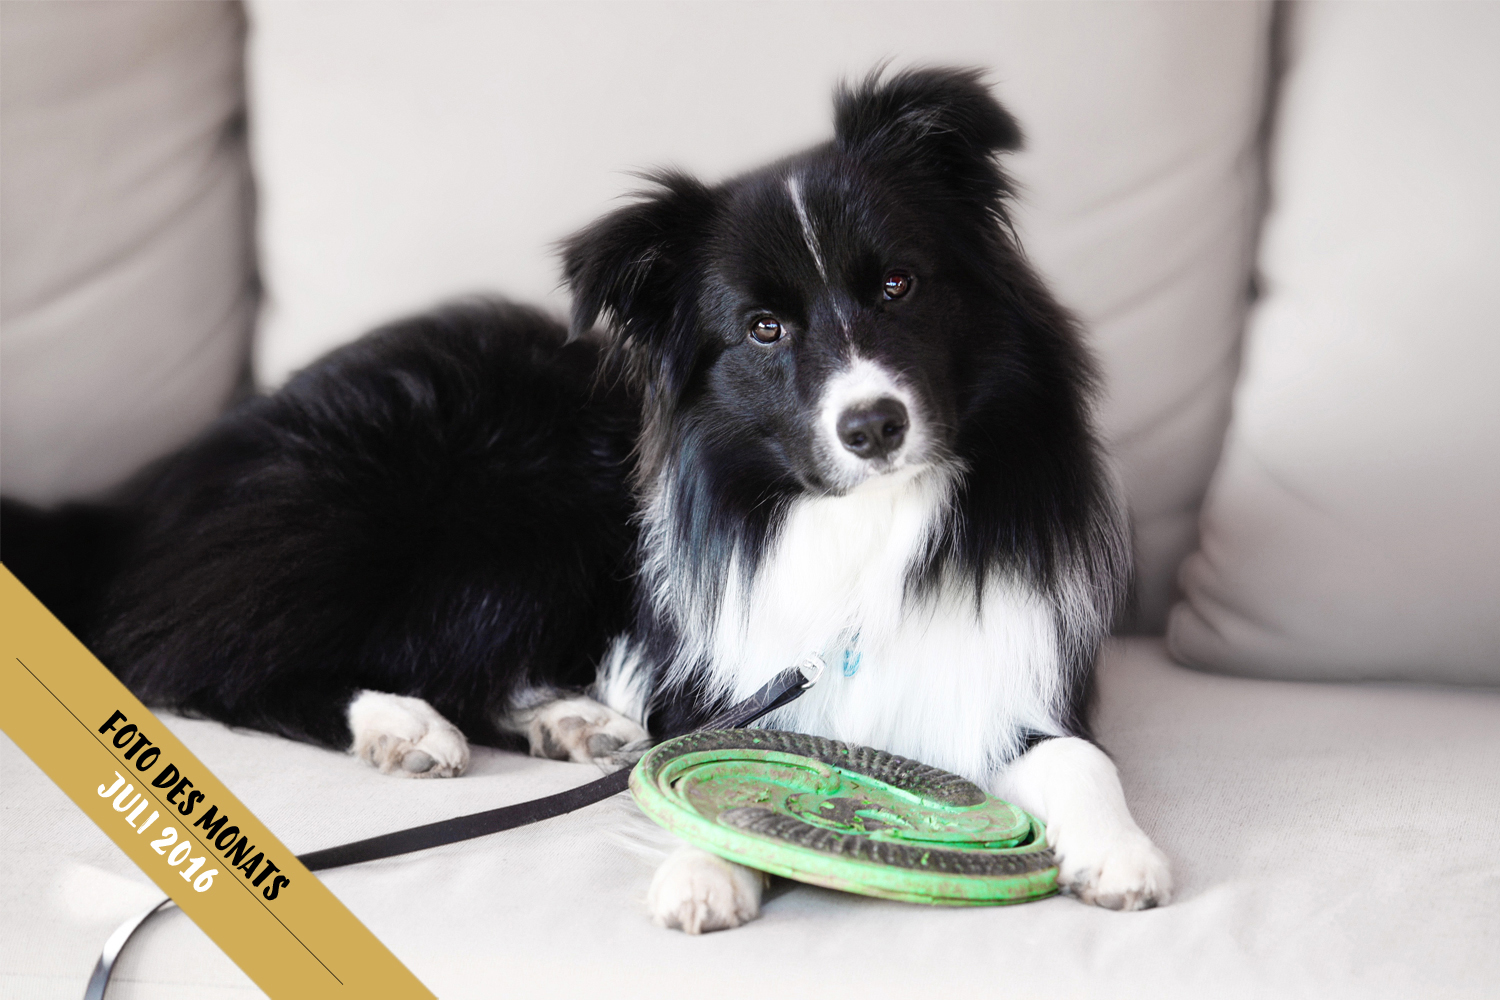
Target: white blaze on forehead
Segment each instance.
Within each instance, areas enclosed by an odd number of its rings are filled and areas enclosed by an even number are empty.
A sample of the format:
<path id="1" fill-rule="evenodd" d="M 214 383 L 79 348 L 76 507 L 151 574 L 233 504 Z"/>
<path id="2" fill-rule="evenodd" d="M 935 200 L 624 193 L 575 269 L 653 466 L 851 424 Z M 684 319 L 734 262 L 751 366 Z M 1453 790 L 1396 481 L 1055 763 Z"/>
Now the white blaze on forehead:
<path id="1" fill-rule="evenodd" d="M 802 230 L 805 242 L 811 254 L 818 272 L 825 285 L 832 290 L 824 260 L 816 240 L 809 215 L 807 211 L 799 179 L 794 175 L 789 175 L 785 183 Z M 848 320 L 835 296 L 833 306 L 846 335 L 848 330 Z"/>
<path id="2" fill-rule="evenodd" d="M 799 180 L 795 175 L 787 176 L 786 185 L 802 229 L 805 241 L 809 249 L 821 278 L 827 283 L 828 277 L 822 256 L 816 242 L 809 216 L 806 209 Z"/>

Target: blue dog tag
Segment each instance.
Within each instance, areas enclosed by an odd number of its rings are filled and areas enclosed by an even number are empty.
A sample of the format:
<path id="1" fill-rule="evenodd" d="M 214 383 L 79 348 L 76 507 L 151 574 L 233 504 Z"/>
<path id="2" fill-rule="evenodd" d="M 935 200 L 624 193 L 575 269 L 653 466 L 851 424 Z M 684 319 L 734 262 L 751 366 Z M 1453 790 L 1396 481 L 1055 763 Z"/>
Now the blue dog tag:
<path id="1" fill-rule="evenodd" d="M 855 648 L 859 639 L 860 634 L 856 633 L 842 652 L 841 673 L 846 677 L 853 677 L 859 669 L 863 654 Z"/>

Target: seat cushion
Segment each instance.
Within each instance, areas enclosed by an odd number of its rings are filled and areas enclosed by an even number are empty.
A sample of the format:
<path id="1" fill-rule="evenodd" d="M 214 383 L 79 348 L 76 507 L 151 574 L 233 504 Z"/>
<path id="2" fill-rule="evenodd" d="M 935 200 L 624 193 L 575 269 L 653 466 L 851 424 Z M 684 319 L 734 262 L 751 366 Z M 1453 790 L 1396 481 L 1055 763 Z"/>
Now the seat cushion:
<path id="1" fill-rule="evenodd" d="M 883 996 L 993 992 L 1019 996 L 1179 998 L 1291 996 L 1362 1000 L 1484 997 L 1500 979 L 1493 929 L 1500 876 L 1500 694 L 1400 686 L 1291 683 L 1212 676 L 1173 665 L 1157 640 L 1124 640 L 1113 646 L 1102 668 L 1097 735 L 1118 762 L 1136 817 L 1173 860 L 1179 890 L 1171 906 L 1138 913 L 1105 912 L 1065 897 L 1001 908 L 927 908 L 794 885 L 768 902 L 760 919 L 740 929 L 695 938 L 651 926 L 641 905 L 654 862 L 625 797 L 536 825 L 414 855 L 323 873 L 323 880 L 419 978 L 444 999 L 614 994 L 666 998 L 744 995 L 780 984 L 858 984 L 862 993 Z M 388 777 L 347 756 L 207 722 L 168 717 L 171 729 L 293 849 L 307 850 L 558 791 L 596 776 L 593 768 L 480 749 L 470 774 L 450 781 L 409 781 Z M 77 998 L 100 947 L 115 924 L 157 898 L 142 874 L 7 740 L 0 756 L 6 783 L 0 925 L 0 995 Z M 113 998 L 237 997 L 256 994 L 247 979 L 178 911 L 150 923 L 122 957 Z"/>
<path id="2" fill-rule="evenodd" d="M 1312 4 L 1291 7 L 1290 65 L 1280 101 L 1272 161 L 1272 206 L 1260 255 L 1265 290 L 1248 333 L 1246 362 L 1224 455 L 1202 516 L 1202 545 L 1182 569 L 1184 601 L 1173 611 L 1168 641 L 1183 660 L 1212 669 L 1261 676 L 1330 679 L 1382 678 L 1500 684 L 1500 396 L 1500 184 L 1500 8 L 1494 5 Z"/>
<path id="3" fill-rule="evenodd" d="M 1028 250 L 1064 301 L 1084 319 L 1107 376 L 1100 422 L 1115 451 L 1133 510 L 1140 568 L 1139 628 L 1161 631 L 1178 562 L 1194 545 L 1197 508 L 1223 437 L 1247 292 L 1260 185 L 1258 149 L 1270 5 L 836 4 L 398 4 L 368 5 L 252 3 L 252 123 L 268 301 L 257 349 L 258 377 L 266 386 L 372 325 L 456 294 L 489 290 L 567 310 L 553 243 L 612 207 L 639 182 L 629 171 L 667 163 L 716 180 L 831 136 L 831 91 L 841 75 L 859 77 L 896 52 L 902 64 L 943 63 L 983 67 L 1028 134 L 1028 149 L 1009 161 L 1023 187 L 1015 218 Z"/>

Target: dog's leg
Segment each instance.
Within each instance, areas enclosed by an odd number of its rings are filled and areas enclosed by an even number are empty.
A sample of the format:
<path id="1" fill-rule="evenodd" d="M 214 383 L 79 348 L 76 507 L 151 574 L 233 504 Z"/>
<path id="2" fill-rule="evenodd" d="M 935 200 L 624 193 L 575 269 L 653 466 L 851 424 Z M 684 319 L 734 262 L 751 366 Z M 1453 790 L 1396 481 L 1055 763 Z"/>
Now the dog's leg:
<path id="1" fill-rule="evenodd" d="M 646 821 L 638 812 L 634 815 L 675 848 L 657 868 L 645 899 L 648 911 L 655 924 L 695 934 L 736 927 L 757 917 L 767 877 L 761 873 L 685 844 Z M 644 718 L 648 701 L 649 677 L 643 657 L 625 634 L 616 638 L 600 667 L 592 692 L 603 705 L 590 702 L 594 708 L 629 723 Z M 613 752 L 614 759 L 636 757 L 650 745 L 645 730 L 636 725 L 636 736 Z M 543 711 L 565 717 L 567 702 L 554 702 Z M 537 738 L 532 739 L 533 753 L 537 753 Z M 616 730 L 611 737 L 631 735 Z"/>
<path id="2" fill-rule="evenodd" d="M 346 716 L 353 739 L 350 751 L 387 774 L 416 778 L 456 777 L 467 768 L 471 756 L 467 740 L 459 730 L 422 699 L 366 690 L 358 693 L 349 704 Z"/>
<path id="3" fill-rule="evenodd" d="M 533 691 L 525 694 L 519 703 L 502 722 L 502 727 L 526 735 L 532 756 L 586 763 L 609 767 L 631 763 L 651 745 L 648 733 L 639 723 L 587 696 L 577 695 L 565 696 L 555 692 Z"/>
<path id="4" fill-rule="evenodd" d="M 643 659 L 625 634 L 616 637 L 599 665 L 596 678 L 587 695 L 541 687 L 523 691 L 513 698 L 509 711 L 499 722 L 502 729 L 526 735 L 533 756 L 595 764 L 607 768 L 633 764 L 650 746 L 649 734 L 643 725 L 647 709 L 648 674 Z"/>
<path id="5" fill-rule="evenodd" d="M 1059 885 L 1083 901 L 1111 909 L 1140 910 L 1168 902 L 1172 886 L 1169 862 L 1135 823 L 1128 810 L 1114 763 L 1095 745 L 1078 737 L 1046 739 L 1011 764 L 997 779 L 995 793 L 1046 822 L 1048 842 L 1059 856 Z"/>
<path id="6" fill-rule="evenodd" d="M 663 927 L 679 929 L 693 934 L 736 927 L 756 918 L 767 879 L 764 874 L 695 847 L 683 845 L 667 858 L 654 875 L 647 897 L 647 908 L 654 922 Z"/>

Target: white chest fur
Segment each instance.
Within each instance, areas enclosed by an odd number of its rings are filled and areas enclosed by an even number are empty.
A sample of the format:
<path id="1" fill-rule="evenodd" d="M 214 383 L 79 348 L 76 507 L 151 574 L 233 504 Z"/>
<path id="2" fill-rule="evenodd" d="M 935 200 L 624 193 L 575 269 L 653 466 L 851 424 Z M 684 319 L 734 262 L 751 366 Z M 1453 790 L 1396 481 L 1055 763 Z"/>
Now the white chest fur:
<path id="1" fill-rule="evenodd" d="M 767 719 L 765 724 L 875 746 L 985 782 L 1016 751 L 1024 728 L 1058 735 L 1053 708 L 1059 695 L 1054 613 L 1043 597 L 1019 581 L 991 578 L 978 601 L 972 585 L 951 579 L 923 599 L 906 599 L 907 572 L 930 543 L 950 498 L 952 479 L 930 469 L 925 474 L 884 477 L 842 497 L 802 499 L 794 503 L 777 543 L 747 587 L 734 572 L 717 611 L 704 616 L 707 632 L 693 637 L 690 644 L 708 655 L 710 681 L 718 691 L 738 700 L 811 651 L 822 655 L 830 666 L 818 685 L 798 701 Z"/>

